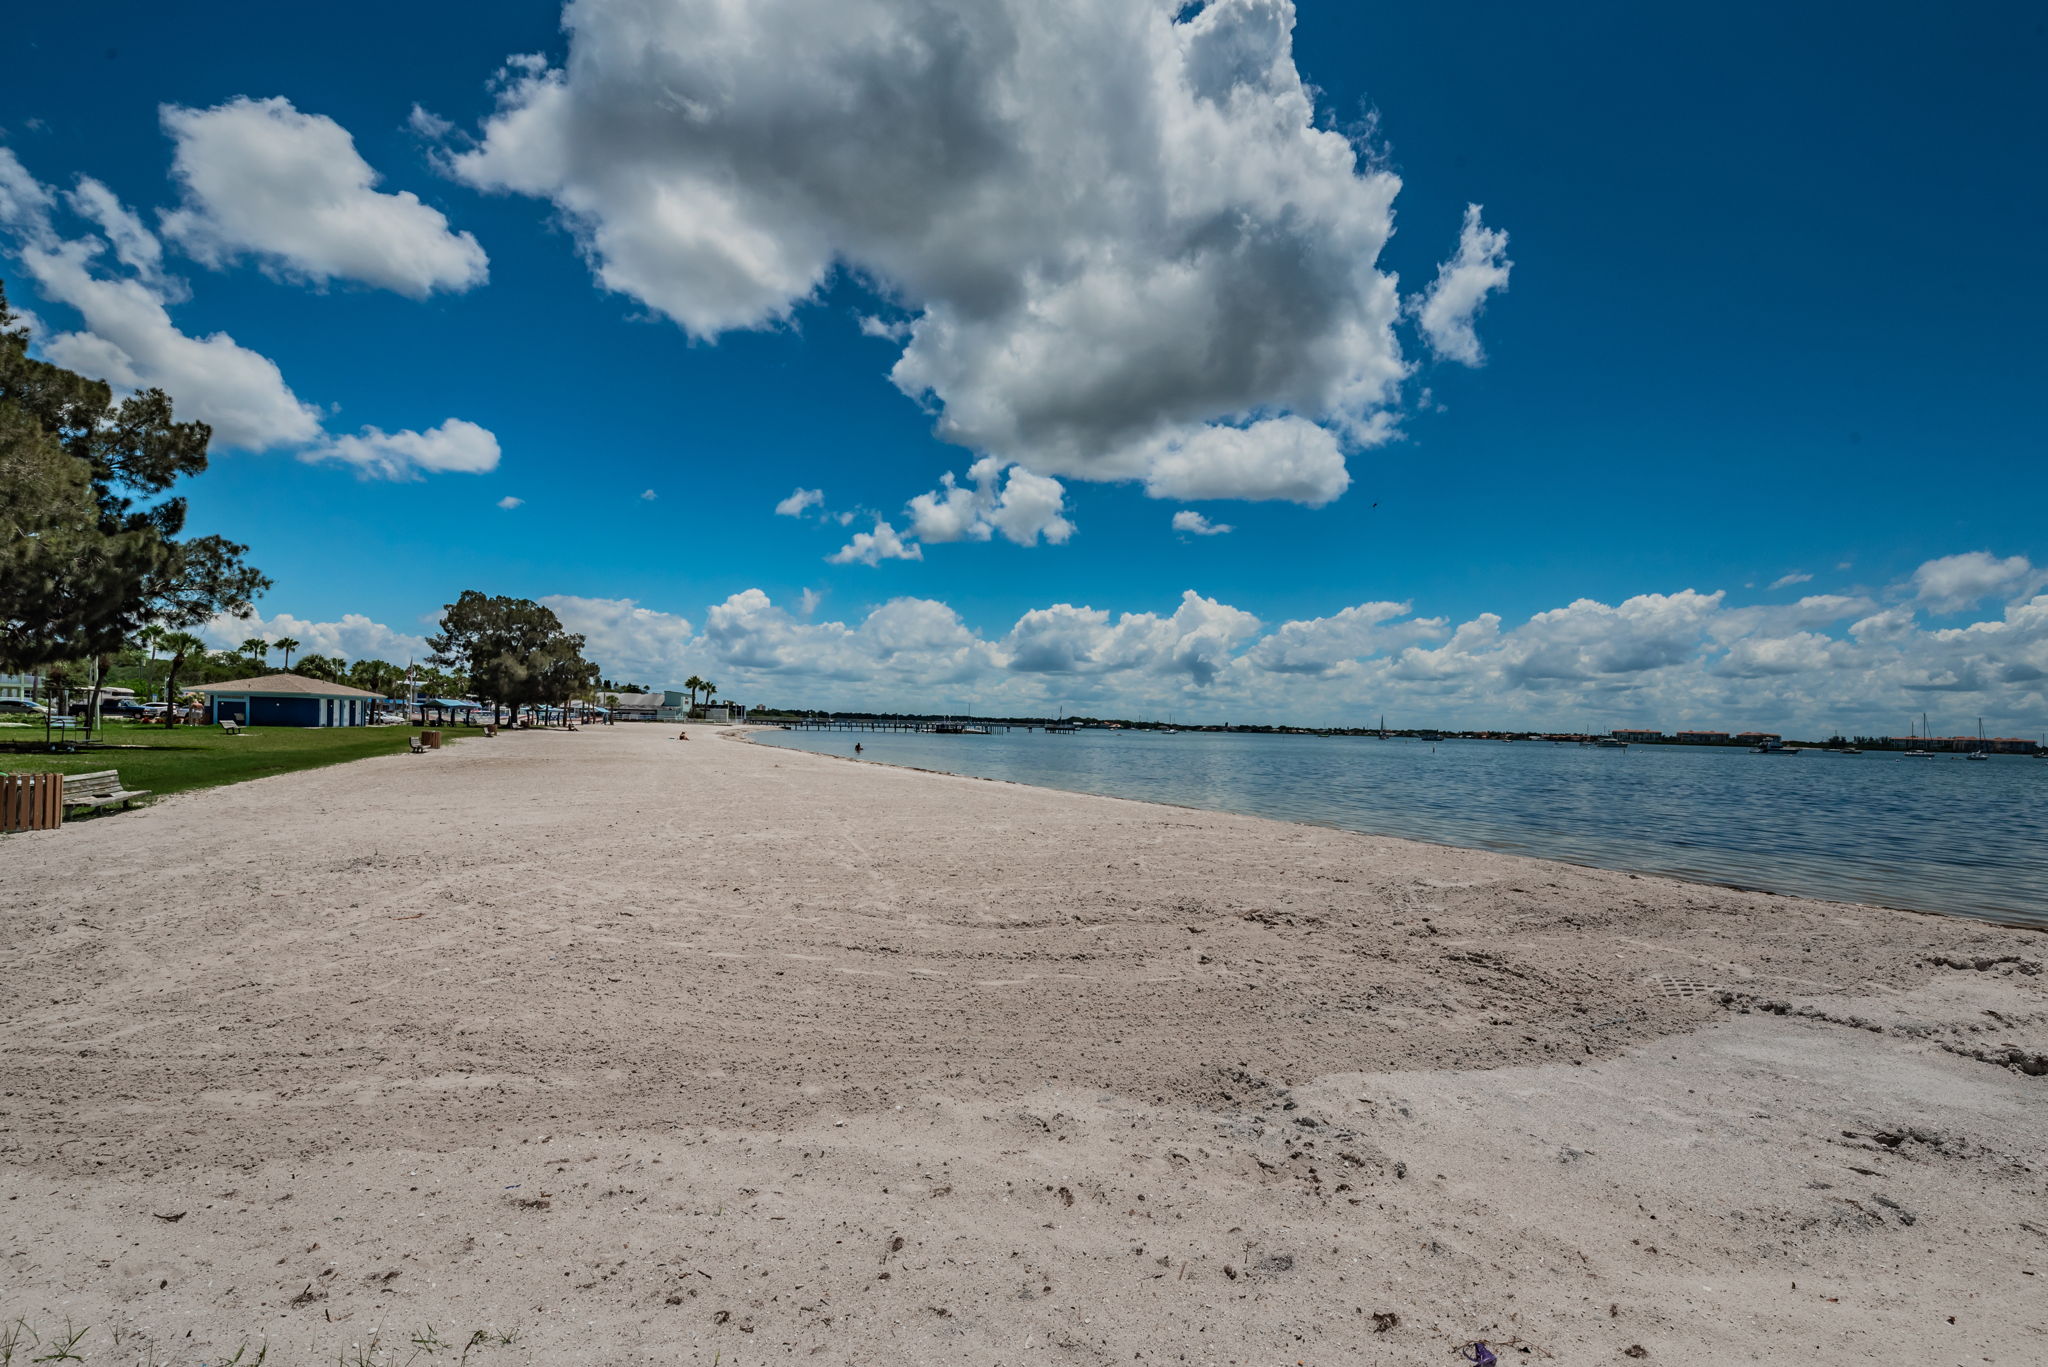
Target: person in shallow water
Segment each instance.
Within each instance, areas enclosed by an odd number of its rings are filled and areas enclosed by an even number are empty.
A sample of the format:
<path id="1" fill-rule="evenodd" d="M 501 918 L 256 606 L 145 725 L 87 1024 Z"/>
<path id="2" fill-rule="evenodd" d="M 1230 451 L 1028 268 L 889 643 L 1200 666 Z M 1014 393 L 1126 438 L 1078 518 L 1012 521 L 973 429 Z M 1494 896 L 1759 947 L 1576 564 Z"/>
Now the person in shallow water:
<path id="1" fill-rule="evenodd" d="M 863 747 L 861 743 L 857 742 L 854 748 L 854 753 L 857 755 L 862 753 Z"/>

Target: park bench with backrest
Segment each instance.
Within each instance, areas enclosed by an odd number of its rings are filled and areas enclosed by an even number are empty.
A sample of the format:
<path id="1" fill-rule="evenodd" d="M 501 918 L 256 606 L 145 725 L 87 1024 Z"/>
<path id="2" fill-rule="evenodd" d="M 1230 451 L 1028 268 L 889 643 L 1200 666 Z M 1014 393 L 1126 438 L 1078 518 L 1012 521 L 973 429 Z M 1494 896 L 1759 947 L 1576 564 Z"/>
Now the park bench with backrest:
<path id="1" fill-rule="evenodd" d="M 219 723 L 221 730 L 228 735 L 242 735 L 242 725 L 234 719 L 222 719 Z"/>
<path id="2" fill-rule="evenodd" d="M 127 790 L 122 787 L 118 771 L 109 771 L 64 776 L 62 803 L 65 808 L 127 806 L 135 800 L 150 795 L 148 790 Z"/>

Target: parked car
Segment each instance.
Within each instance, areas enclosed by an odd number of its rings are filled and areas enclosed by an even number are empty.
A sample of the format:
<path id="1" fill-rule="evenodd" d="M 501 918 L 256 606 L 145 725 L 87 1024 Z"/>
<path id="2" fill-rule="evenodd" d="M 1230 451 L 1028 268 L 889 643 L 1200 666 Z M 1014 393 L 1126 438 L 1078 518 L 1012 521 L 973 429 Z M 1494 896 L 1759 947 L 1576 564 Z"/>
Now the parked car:
<path id="1" fill-rule="evenodd" d="M 138 718 L 145 715 L 142 706 L 130 699 L 123 698 L 103 701 L 100 707 L 101 718 Z M 82 720 L 90 710 L 89 700 L 72 703 L 68 714 Z"/>
<path id="2" fill-rule="evenodd" d="M 8 715 L 41 717 L 48 711 L 43 706 L 30 700 L 15 698 L 0 699 L 0 716 Z"/>

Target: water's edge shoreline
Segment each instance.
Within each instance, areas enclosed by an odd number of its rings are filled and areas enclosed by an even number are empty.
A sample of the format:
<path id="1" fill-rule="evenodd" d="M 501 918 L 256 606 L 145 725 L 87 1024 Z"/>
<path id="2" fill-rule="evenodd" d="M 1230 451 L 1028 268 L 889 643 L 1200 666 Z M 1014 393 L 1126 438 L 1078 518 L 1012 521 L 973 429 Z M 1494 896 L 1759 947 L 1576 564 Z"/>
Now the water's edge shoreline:
<path id="1" fill-rule="evenodd" d="M 1427 848 L 1478 853 L 1606 872 L 1617 872 L 1685 884 L 1839 906 L 1953 920 L 1963 920 L 2048 936 L 2048 924 L 1971 911 L 1948 911 L 1839 897 L 1817 896 L 1731 880 L 1681 874 L 1640 865 L 1606 864 L 1570 857 L 1427 839 L 1415 836 L 1366 830 L 1338 823 L 1270 816 L 1223 807 L 1204 807 L 1154 798 L 1141 798 L 892 762 L 771 744 L 770 749 L 833 761 L 960 780 L 1005 785 L 1107 801 L 1339 832 Z M 757 734 L 772 731 L 790 735 L 786 727 L 749 725 L 721 731 L 717 739 L 755 744 Z"/>

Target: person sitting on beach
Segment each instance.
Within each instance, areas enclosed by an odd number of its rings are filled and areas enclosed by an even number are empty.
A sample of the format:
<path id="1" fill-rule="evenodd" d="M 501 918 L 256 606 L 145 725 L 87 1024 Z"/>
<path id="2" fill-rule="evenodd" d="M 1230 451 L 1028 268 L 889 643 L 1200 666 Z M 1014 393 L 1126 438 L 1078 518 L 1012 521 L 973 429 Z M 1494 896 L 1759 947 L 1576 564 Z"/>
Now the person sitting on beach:
<path id="1" fill-rule="evenodd" d="M 689 739 L 686 732 L 679 732 L 678 739 L 681 741 L 686 741 Z"/>

